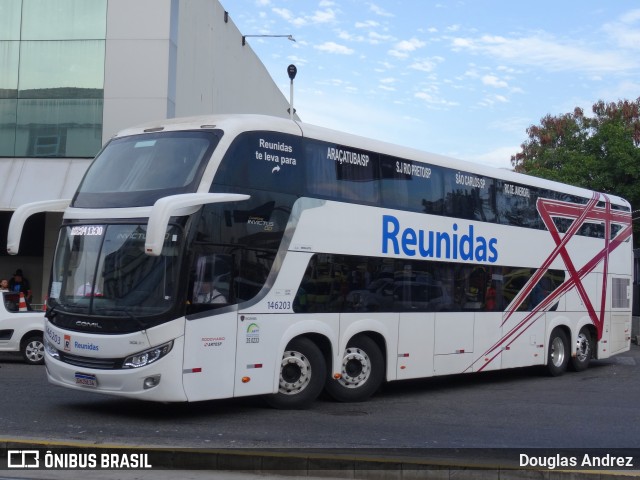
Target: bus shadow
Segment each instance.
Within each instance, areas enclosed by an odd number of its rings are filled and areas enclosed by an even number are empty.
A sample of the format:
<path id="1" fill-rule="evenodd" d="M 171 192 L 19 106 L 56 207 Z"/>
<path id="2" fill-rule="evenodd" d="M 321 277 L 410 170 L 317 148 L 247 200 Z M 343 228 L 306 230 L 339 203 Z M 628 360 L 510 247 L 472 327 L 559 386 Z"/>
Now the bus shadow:
<path id="1" fill-rule="evenodd" d="M 140 420 L 140 419 L 164 421 L 168 418 L 174 420 L 235 415 L 248 412 L 257 408 L 260 409 L 265 407 L 264 401 L 258 397 L 251 397 L 193 402 L 178 402 L 172 403 L 152 402 L 141 400 L 105 397 L 101 396 L 99 399 L 88 401 L 69 403 L 66 407 L 89 414 L 110 415 L 124 419 L 129 418 Z"/>
<path id="2" fill-rule="evenodd" d="M 88 414 L 107 415 L 127 419 L 145 419 L 151 421 L 163 421 L 167 419 L 182 420 L 251 415 L 255 413 L 261 416 L 264 409 L 278 412 L 267 405 L 263 397 L 258 396 L 193 402 L 165 403 L 96 395 L 94 399 L 86 401 L 65 403 L 65 407 Z M 383 384 L 379 391 L 367 402 L 357 403 L 361 405 L 379 400 L 401 398 L 407 395 L 415 395 L 453 393 L 467 389 L 473 390 L 485 386 L 490 386 L 495 389 L 504 385 L 547 381 L 551 379 L 543 366 L 534 366 L 468 374 L 457 374 L 427 378 L 396 381 Z M 596 372 L 615 364 L 615 360 L 607 359 L 592 362 L 588 370 L 580 373 L 569 371 L 564 375 L 585 380 L 594 378 L 587 373 Z M 332 404 L 349 410 L 348 404 L 342 404 L 334 401 L 324 392 L 319 399 L 311 406 L 309 410 L 333 410 Z"/>
<path id="3" fill-rule="evenodd" d="M 427 378 L 403 380 L 386 383 L 381 388 L 377 395 L 391 396 L 412 393 L 418 394 L 428 392 L 434 393 L 449 392 L 464 389 L 472 389 L 486 385 L 497 386 L 523 382 L 530 383 L 538 380 L 542 382 L 552 379 L 544 366 L 531 366 L 484 372 L 476 372 L 468 374 L 454 374 Z M 615 359 L 596 360 L 592 361 L 588 369 L 582 373 L 569 370 L 562 376 L 575 377 L 579 379 L 591 378 L 588 373 L 611 367 L 616 363 Z"/>

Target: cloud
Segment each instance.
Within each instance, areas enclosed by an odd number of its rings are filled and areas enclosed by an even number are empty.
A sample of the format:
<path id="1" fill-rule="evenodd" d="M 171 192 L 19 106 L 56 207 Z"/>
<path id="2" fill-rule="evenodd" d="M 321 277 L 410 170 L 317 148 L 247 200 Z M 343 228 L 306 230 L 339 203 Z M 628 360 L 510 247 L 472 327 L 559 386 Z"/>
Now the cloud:
<path id="1" fill-rule="evenodd" d="M 484 153 L 473 155 L 466 155 L 464 159 L 473 162 L 497 168 L 502 168 L 512 170 L 513 168 L 511 164 L 511 156 L 517 153 L 521 150 L 520 146 L 505 146 L 501 147 L 498 147 Z"/>
<path id="2" fill-rule="evenodd" d="M 310 17 L 311 23 L 317 24 L 324 23 L 332 22 L 335 18 L 335 14 L 333 10 L 329 9 L 322 11 L 317 11 Z"/>
<path id="3" fill-rule="evenodd" d="M 433 57 L 429 59 L 418 60 L 408 66 L 411 69 L 424 72 L 432 72 L 436 68 L 438 64 L 445 60 L 441 57 Z"/>
<path id="4" fill-rule="evenodd" d="M 600 88 L 599 97 L 605 99 L 612 99 L 612 100 L 625 98 L 628 99 L 633 100 L 640 97 L 640 82 L 632 80 L 626 79 L 616 83 L 610 83 Z M 587 110 L 590 111 L 592 106 L 595 101 L 595 97 L 588 106 Z"/>
<path id="5" fill-rule="evenodd" d="M 489 86 L 497 88 L 507 88 L 508 86 L 507 82 L 504 81 L 493 75 L 484 75 L 481 80 L 483 84 Z"/>
<path id="6" fill-rule="evenodd" d="M 374 31 L 370 31 L 367 38 L 368 42 L 373 45 L 376 45 L 380 43 L 393 41 L 394 37 L 390 35 L 385 35 L 377 33 L 379 32 Z"/>
<path id="7" fill-rule="evenodd" d="M 342 31 L 337 31 L 337 37 L 342 40 L 348 41 L 359 42 L 363 42 L 365 39 L 365 37 L 361 35 L 355 35 L 347 31 L 341 30 Z"/>
<path id="8" fill-rule="evenodd" d="M 328 53 L 346 55 L 350 55 L 354 53 L 354 50 L 350 48 L 343 45 L 338 44 L 334 42 L 326 42 L 319 45 L 314 46 L 315 49 Z"/>
<path id="9" fill-rule="evenodd" d="M 292 12 L 285 8 L 280 8 L 274 7 L 272 11 L 286 21 L 297 27 L 329 23 L 335 21 L 335 12 L 331 9 L 319 10 L 310 15 L 294 16 Z"/>
<path id="10" fill-rule="evenodd" d="M 377 21 L 369 20 L 364 22 L 360 21 L 355 23 L 355 28 L 374 28 L 379 26 L 380 25 Z"/>
<path id="11" fill-rule="evenodd" d="M 425 42 L 414 37 L 409 40 L 404 40 L 397 43 L 394 48 L 388 52 L 391 55 L 398 58 L 407 58 L 411 52 L 423 47 L 427 44 Z"/>
<path id="12" fill-rule="evenodd" d="M 381 7 L 375 4 L 370 4 L 369 6 L 371 11 L 377 15 L 385 17 L 394 17 L 393 13 L 388 12 Z"/>
<path id="13" fill-rule="evenodd" d="M 436 94 L 438 94 L 435 88 L 431 88 L 432 91 L 420 91 L 415 93 L 414 97 L 425 102 L 427 104 L 433 107 L 449 107 L 456 106 L 459 104 L 456 102 L 448 101 Z"/>
<path id="14" fill-rule="evenodd" d="M 289 61 L 297 65 L 306 65 L 310 62 L 308 58 L 299 57 L 295 55 L 289 55 L 287 58 Z"/>
<path id="15" fill-rule="evenodd" d="M 486 35 L 476 38 L 468 38 L 456 37 L 451 40 L 451 46 L 454 51 L 467 51 L 492 57 L 502 61 L 545 69 L 549 71 L 580 71 L 590 73 L 618 72 L 637 68 L 639 63 L 636 57 L 631 58 L 616 50 L 608 50 L 597 51 L 577 42 L 563 42 L 545 33 L 533 36 L 514 38 Z"/>
<path id="16" fill-rule="evenodd" d="M 508 103 L 508 100 L 505 96 L 496 94 L 491 94 L 493 95 L 488 95 L 478 102 L 478 105 L 482 107 L 489 107 L 494 105 L 497 103 Z"/>
<path id="17" fill-rule="evenodd" d="M 619 47 L 637 50 L 640 49 L 640 28 L 634 24 L 640 23 L 640 9 L 632 10 L 619 17 L 618 21 L 608 23 L 603 26 L 603 31 L 611 37 Z"/>
<path id="18" fill-rule="evenodd" d="M 272 11 L 286 21 L 295 25 L 304 21 L 303 19 L 294 17 L 293 13 L 289 10 L 285 8 L 277 8 L 277 7 L 272 9 Z"/>
<path id="19" fill-rule="evenodd" d="M 628 12 L 624 14 L 620 17 L 621 22 L 629 24 L 636 23 L 640 21 L 640 9 L 636 9 Z"/>

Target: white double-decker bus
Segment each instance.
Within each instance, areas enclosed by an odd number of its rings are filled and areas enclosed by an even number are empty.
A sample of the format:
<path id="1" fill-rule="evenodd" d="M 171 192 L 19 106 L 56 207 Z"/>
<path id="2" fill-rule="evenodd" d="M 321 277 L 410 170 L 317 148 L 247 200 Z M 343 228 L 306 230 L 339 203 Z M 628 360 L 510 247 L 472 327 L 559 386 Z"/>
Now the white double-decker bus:
<path id="1" fill-rule="evenodd" d="M 593 358 L 603 359 L 630 348 L 632 264 L 631 206 L 621 198 L 421 152 L 284 119 L 247 115 L 174 119 L 125 130 L 114 137 L 93 161 L 72 200 L 23 205 L 11 218 L 8 252 L 17 253 L 24 219 L 37 211 L 65 208 L 53 264 L 44 337 L 48 380 L 55 385 L 154 401 L 194 401 L 263 394 L 277 408 L 307 407 L 324 389 L 338 401 L 362 401 L 387 381 L 540 365 L 556 376 L 568 369 L 584 370 Z"/>

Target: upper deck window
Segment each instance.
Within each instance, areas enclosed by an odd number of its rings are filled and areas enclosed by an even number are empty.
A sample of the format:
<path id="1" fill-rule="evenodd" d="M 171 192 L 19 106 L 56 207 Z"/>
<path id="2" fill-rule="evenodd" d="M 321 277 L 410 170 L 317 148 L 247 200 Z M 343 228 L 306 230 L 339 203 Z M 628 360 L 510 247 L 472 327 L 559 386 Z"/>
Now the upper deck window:
<path id="1" fill-rule="evenodd" d="M 150 206 L 159 198 L 174 194 L 195 192 L 204 169 L 222 133 L 214 131 L 180 131 L 178 132 L 164 132 L 113 139 L 96 158 L 88 170 L 73 201 L 73 207 L 96 208 Z"/>

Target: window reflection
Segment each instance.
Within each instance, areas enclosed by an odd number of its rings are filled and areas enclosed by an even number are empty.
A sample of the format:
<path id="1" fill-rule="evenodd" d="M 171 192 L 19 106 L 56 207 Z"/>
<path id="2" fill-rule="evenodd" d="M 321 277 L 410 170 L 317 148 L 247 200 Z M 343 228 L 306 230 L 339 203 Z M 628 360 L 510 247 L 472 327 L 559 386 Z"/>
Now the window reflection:
<path id="1" fill-rule="evenodd" d="M 101 98 L 103 94 L 105 41 L 68 41 L 26 42 L 22 41 L 20 50 L 19 91 L 19 98 Z"/>
<path id="2" fill-rule="evenodd" d="M 20 37 L 21 13 L 22 0 L 4 0 L 0 2 L 0 40 L 19 40 Z"/>
<path id="3" fill-rule="evenodd" d="M 18 73 L 19 57 L 19 42 L 11 41 L 0 41 L 0 98 L 17 98 Z"/>
<path id="4" fill-rule="evenodd" d="M 14 156 L 15 144 L 15 136 L 16 112 L 17 100 L 13 99 L 0 99 L 0 156 Z"/>
<path id="5" fill-rule="evenodd" d="M 0 156 L 51 157 L 92 157 L 99 151 L 102 141 L 102 123 L 107 0 L 0 0 Z"/>
<path id="6" fill-rule="evenodd" d="M 41 100 L 18 100 L 15 156 L 31 157 L 93 157 L 101 146 L 103 101 L 98 99 L 45 99 Z"/>
<path id="7" fill-rule="evenodd" d="M 521 311 L 532 311 L 565 281 L 565 271 L 548 269 L 535 285 L 531 285 L 530 279 L 536 273 L 536 269 L 457 263 L 357 256 L 318 254 L 311 258 L 294 300 L 294 311 L 299 312 L 404 312 L 464 312 L 468 311 L 489 312 L 499 312 L 515 309 Z M 511 303 L 525 287 L 530 293 L 517 304 Z M 558 303 L 543 308 L 556 311 Z"/>
<path id="8" fill-rule="evenodd" d="M 23 0 L 22 40 L 82 39 L 104 39 L 106 35 L 106 0 Z"/>

